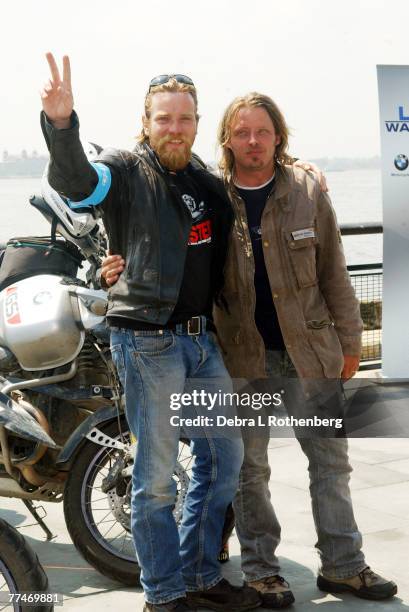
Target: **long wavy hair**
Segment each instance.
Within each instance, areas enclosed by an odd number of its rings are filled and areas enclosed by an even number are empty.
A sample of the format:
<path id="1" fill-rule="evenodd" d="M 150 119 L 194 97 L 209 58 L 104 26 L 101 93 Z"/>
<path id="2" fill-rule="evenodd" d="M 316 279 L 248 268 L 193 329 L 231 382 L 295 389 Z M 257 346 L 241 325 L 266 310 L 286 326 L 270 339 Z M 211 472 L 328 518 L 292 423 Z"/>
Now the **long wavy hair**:
<path id="1" fill-rule="evenodd" d="M 145 97 L 144 109 L 145 117 L 149 120 L 152 106 L 152 98 L 155 93 L 161 92 L 184 93 L 190 93 L 194 101 L 195 107 L 195 112 L 196 120 L 199 121 L 197 92 L 194 86 L 188 84 L 180 83 L 173 78 L 165 83 L 152 87 Z M 138 143 L 142 144 L 149 141 L 149 137 L 145 133 L 143 125 L 141 131 L 136 139 Z"/>
<path id="2" fill-rule="evenodd" d="M 230 141 L 232 125 L 240 109 L 245 108 L 261 107 L 265 109 L 273 123 L 276 134 L 280 136 L 280 143 L 276 146 L 275 155 L 275 162 L 282 165 L 292 163 L 292 158 L 287 154 L 288 148 L 289 129 L 283 115 L 277 105 L 269 96 L 261 94 L 257 92 L 251 92 L 243 96 L 237 97 L 229 104 L 224 113 L 218 128 L 218 144 L 221 149 L 221 154 L 218 165 L 222 173 L 225 177 L 231 176 L 234 165 L 234 156 L 231 150 L 227 145 Z"/>

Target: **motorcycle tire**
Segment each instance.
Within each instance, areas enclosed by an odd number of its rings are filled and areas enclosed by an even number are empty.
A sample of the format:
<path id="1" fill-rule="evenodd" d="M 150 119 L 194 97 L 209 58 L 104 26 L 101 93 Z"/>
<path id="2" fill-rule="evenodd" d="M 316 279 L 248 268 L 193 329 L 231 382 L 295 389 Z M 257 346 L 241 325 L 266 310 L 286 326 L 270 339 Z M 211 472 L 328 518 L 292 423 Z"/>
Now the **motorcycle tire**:
<path id="1" fill-rule="evenodd" d="M 87 440 L 80 449 L 70 470 L 66 483 L 64 494 L 64 512 L 66 524 L 72 540 L 76 548 L 87 561 L 101 573 L 128 586 L 139 586 L 140 568 L 136 559 L 135 553 L 121 556 L 115 552 L 99 530 L 98 518 L 94 517 L 90 497 L 90 491 L 94 486 L 97 476 L 98 463 L 104 464 L 112 450 Z M 105 427 L 99 428 L 107 435 L 115 439 L 120 437 L 118 422 L 115 420 Z M 124 436 L 129 435 L 129 429 L 124 419 L 121 420 L 121 428 Z"/>
<path id="2" fill-rule="evenodd" d="M 96 477 L 96 469 L 104 464 L 108 456 L 113 450 L 98 445 L 88 440 L 81 448 L 72 466 L 66 483 L 64 495 L 64 510 L 66 525 L 75 546 L 84 558 L 101 573 L 128 586 L 139 586 L 140 570 L 132 543 L 133 555 L 114 552 L 109 542 L 101 537 L 96 520 L 92 515 L 90 496 Z M 231 507 L 227 514 L 223 532 L 223 547 L 231 534 L 234 523 Z M 117 420 L 101 429 L 105 434 L 113 438 L 119 438 L 120 434 Z M 124 437 L 129 436 L 129 429 L 124 418 L 121 423 L 121 430 Z M 183 440 L 183 445 L 188 445 L 189 440 Z M 132 538 L 129 532 L 131 543 Z"/>
<path id="3" fill-rule="evenodd" d="M 48 579 L 35 552 L 31 548 L 23 537 L 17 530 L 4 520 L 0 518 L 0 593 L 38 593 L 49 594 L 49 589 Z M 13 610 L 14 604 L 14 612 L 51 612 L 55 607 L 50 603 L 44 603 L 25 605 L 16 601 L 8 609 Z"/>

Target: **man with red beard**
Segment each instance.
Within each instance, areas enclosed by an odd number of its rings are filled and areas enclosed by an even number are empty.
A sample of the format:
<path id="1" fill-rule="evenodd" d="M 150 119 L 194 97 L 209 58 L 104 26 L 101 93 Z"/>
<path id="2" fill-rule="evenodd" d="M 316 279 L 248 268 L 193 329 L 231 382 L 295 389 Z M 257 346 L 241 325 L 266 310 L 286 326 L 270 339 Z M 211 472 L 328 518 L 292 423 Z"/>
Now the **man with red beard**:
<path id="1" fill-rule="evenodd" d="M 137 442 L 132 485 L 132 529 L 146 601 L 144 610 L 159 612 L 186 612 L 200 607 L 241 612 L 255 608 L 261 603 L 257 592 L 247 587 L 234 587 L 222 578 L 217 560 L 226 510 L 236 492 L 243 455 L 242 440 L 220 433 L 214 438 L 210 427 L 187 430 L 195 460 L 179 533 L 172 513 L 177 493 L 173 475 L 177 460 L 180 430 L 170 419 L 170 395 L 183 395 L 188 381 L 193 378 L 200 390 L 232 393 L 232 385 L 213 334 L 212 305 L 223 285 L 223 270 L 232 218 L 230 203 L 221 184 L 191 152 L 197 129 L 198 120 L 196 91 L 190 78 L 179 74 L 161 75 L 151 80 L 146 98 L 142 132 L 135 151 L 104 150 L 96 163 L 89 163 L 80 144 L 78 118 L 73 109 L 69 58 L 64 56 L 62 80 L 52 54 L 47 54 L 52 77 L 42 91 L 42 128 L 50 152 L 49 183 L 75 208 L 100 205 L 111 249 L 122 254 L 125 261 L 124 273 L 109 293 L 108 322 L 111 328 L 111 351 L 125 393 L 127 420 Z M 214 411 L 222 415 L 226 407 L 217 404 Z M 183 413 L 194 417 L 198 408 Z"/>

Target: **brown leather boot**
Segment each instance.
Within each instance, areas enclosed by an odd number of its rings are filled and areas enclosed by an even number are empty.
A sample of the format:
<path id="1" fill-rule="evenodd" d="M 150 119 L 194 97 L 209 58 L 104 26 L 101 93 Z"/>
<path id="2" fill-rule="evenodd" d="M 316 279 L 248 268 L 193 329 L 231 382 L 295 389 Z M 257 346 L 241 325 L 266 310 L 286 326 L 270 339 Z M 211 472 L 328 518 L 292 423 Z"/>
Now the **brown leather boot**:
<path id="1" fill-rule="evenodd" d="M 332 578 L 327 578 L 320 574 L 317 579 L 317 585 L 320 590 L 332 593 L 337 593 L 347 591 L 353 593 L 355 596 L 366 599 L 377 600 L 387 599 L 397 594 L 397 586 L 393 581 L 389 581 L 371 570 L 369 566 L 353 577 L 340 579 Z"/>
<path id="2" fill-rule="evenodd" d="M 254 589 L 258 592 L 261 599 L 263 608 L 274 609 L 281 609 L 290 606 L 295 600 L 294 596 L 287 581 L 279 575 L 272 575 L 256 581 L 248 582 L 248 586 Z"/>

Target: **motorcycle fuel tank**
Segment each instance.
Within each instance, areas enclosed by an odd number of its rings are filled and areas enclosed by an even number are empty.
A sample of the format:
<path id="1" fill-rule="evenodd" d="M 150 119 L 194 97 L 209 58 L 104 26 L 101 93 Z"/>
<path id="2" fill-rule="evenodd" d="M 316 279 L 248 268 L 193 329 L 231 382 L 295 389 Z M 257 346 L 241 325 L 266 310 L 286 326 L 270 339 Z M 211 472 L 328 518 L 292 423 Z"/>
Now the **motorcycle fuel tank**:
<path id="1" fill-rule="evenodd" d="M 78 355 L 83 345 L 85 334 L 80 325 L 80 315 L 75 296 L 71 295 L 72 286 L 62 283 L 60 277 L 51 275 L 38 275 L 15 283 L 0 292 L 0 344 L 10 349 L 14 354 L 23 369 L 33 371 L 54 368 L 67 364 Z"/>

